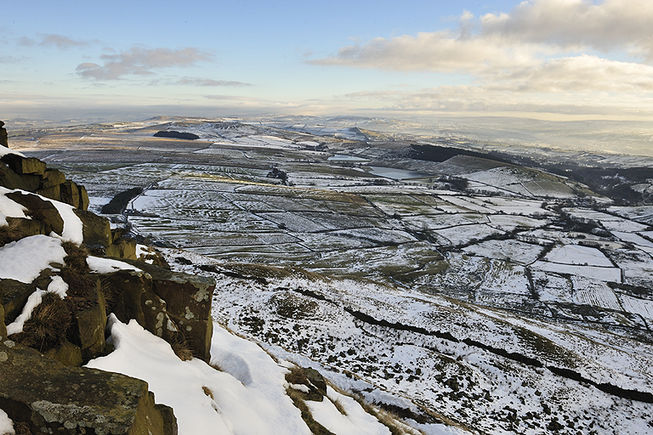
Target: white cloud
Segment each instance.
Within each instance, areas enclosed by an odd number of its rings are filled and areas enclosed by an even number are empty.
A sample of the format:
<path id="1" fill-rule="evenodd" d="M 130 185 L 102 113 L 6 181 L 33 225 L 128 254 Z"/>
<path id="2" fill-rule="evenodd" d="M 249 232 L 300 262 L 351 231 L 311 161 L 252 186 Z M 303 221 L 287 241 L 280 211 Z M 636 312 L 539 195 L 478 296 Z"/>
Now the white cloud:
<path id="1" fill-rule="evenodd" d="M 496 74 L 484 81 L 488 84 L 492 84 L 494 88 L 509 91 L 528 91 L 545 92 L 578 91 L 629 92 L 635 93 L 653 91 L 653 66 L 637 63 L 616 61 L 588 55 L 580 55 L 571 57 L 556 58 L 525 68 L 515 68 L 504 74 Z"/>
<path id="2" fill-rule="evenodd" d="M 104 61 L 102 65 L 90 62 L 82 63 L 77 66 L 76 71 L 81 77 L 99 80 L 114 80 L 133 75 L 150 75 L 155 70 L 163 68 L 191 66 L 201 61 L 211 59 L 210 55 L 192 47 L 177 49 L 160 48 L 150 49 L 139 47 L 133 47 L 126 51 L 115 54 L 105 54 L 100 57 Z"/>
<path id="3" fill-rule="evenodd" d="M 75 47 L 80 47 L 90 45 L 91 41 L 73 39 L 64 35 L 58 34 L 43 34 L 35 39 L 27 37 L 22 37 L 18 39 L 18 44 L 22 46 L 45 46 L 43 47 L 52 46 L 61 49 L 65 49 Z"/>
<path id="4" fill-rule="evenodd" d="M 174 84 L 194 86 L 211 87 L 244 87 L 251 86 L 253 84 L 239 81 L 227 80 L 218 80 L 206 78 L 190 77 L 184 77 L 174 82 Z"/>
<path id="5" fill-rule="evenodd" d="M 509 13 L 487 14 L 480 19 L 483 33 L 510 37 L 518 40 L 569 46 L 584 46 L 601 51 L 621 50 L 625 49 L 634 54 L 641 54 L 649 61 L 653 61 L 653 0 L 608 0 L 598 3 L 588 0 L 531 0 L 522 2 Z"/>
<path id="6" fill-rule="evenodd" d="M 447 31 L 428 33 L 420 33 L 416 36 L 404 35 L 389 39 L 377 38 L 363 45 L 355 45 L 344 47 L 333 57 L 310 61 L 314 64 L 325 65 L 340 65 L 391 70 L 418 71 L 459 71 L 479 73 L 491 69 L 530 65 L 537 62 L 537 53 L 553 53 L 552 49 L 543 45 L 514 43 L 501 37 L 458 37 Z"/>

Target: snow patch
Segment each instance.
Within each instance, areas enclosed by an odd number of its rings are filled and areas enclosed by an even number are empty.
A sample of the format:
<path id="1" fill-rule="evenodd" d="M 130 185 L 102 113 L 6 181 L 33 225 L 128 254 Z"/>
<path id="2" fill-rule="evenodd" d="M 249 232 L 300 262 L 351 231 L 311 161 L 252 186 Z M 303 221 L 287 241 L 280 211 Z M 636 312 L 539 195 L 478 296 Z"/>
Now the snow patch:
<path id="1" fill-rule="evenodd" d="M 74 212 L 74 207 L 65 203 L 43 197 L 41 198 L 52 203 L 59 213 L 63 221 L 63 229 L 61 237 L 64 241 L 68 241 L 80 245 L 83 241 L 83 225 L 81 220 Z"/>
<path id="2" fill-rule="evenodd" d="M 29 296 L 21 313 L 11 324 L 7 325 L 7 335 L 9 336 L 14 334 L 23 332 L 24 325 L 26 321 L 30 319 L 33 311 L 37 306 L 41 304 L 43 296 L 47 291 L 38 289 Z"/>
<path id="3" fill-rule="evenodd" d="M 4 410 L 0 409 L 0 434 L 5 435 L 14 435 L 15 433 L 13 425 L 13 421 L 12 421 Z M 0 153 L 2 148 L 0 147 Z"/>
<path id="4" fill-rule="evenodd" d="M 0 227 L 2 226 L 9 225 L 6 219 L 7 217 L 20 218 L 27 218 L 24 212 L 27 210 L 25 207 L 17 203 L 4 195 L 13 191 L 4 187 L 0 186 Z"/>
<path id="5" fill-rule="evenodd" d="M 17 151 L 11 149 L 2 145 L 0 145 L 0 157 L 11 154 L 17 155 L 21 157 L 25 157 L 24 154 L 21 153 Z"/>
<path id="6" fill-rule="evenodd" d="M 546 255 L 545 260 L 550 262 L 568 264 L 594 266 L 614 267 L 612 263 L 602 252 L 595 248 L 591 247 L 576 245 L 566 245 L 559 247 L 555 247 Z"/>
<path id="7" fill-rule="evenodd" d="M 92 272 L 96 273 L 105 274 L 112 273 L 121 270 L 126 270 L 131 271 L 142 272 L 142 270 L 136 267 L 124 262 L 116 260 L 104 258 L 93 256 L 88 256 L 86 260 L 87 263 Z"/>
<path id="8" fill-rule="evenodd" d="M 50 263 L 58 263 L 63 264 L 66 253 L 61 244 L 61 240 L 51 237 L 43 235 L 33 235 L 0 247 L 0 278 L 5 279 L 13 279 L 25 283 L 30 283 L 39 276 L 42 271 L 50 266 Z"/>
<path id="9" fill-rule="evenodd" d="M 339 435 L 390 434 L 390 430 L 371 415 L 365 412 L 363 408 L 352 398 L 339 393 L 329 386 L 327 386 L 327 396 L 321 402 L 313 401 L 305 401 L 313 417 L 316 421 L 330 431 Z M 335 406 L 336 401 L 340 405 L 342 410 L 344 410 L 344 414 Z"/>
<path id="10" fill-rule="evenodd" d="M 63 221 L 63 230 L 61 235 L 51 234 L 54 237 L 59 237 L 65 241 L 69 241 L 78 245 L 83 242 L 83 224 L 80 218 L 74 212 L 74 207 L 68 204 L 45 197 L 31 192 L 18 189 L 13 190 L 0 187 L 0 226 L 7 224 L 6 220 L 2 215 L 9 217 L 26 217 L 24 211 L 27 209 L 5 197 L 5 193 L 16 192 L 26 195 L 35 195 L 44 201 L 49 202 L 56 208 Z"/>
<path id="11" fill-rule="evenodd" d="M 62 299 L 66 298 L 68 288 L 69 288 L 68 284 L 59 276 L 54 276 L 51 281 L 47 288 L 47 292 L 55 293 Z"/>
<path id="12" fill-rule="evenodd" d="M 555 263 L 543 261 L 538 261 L 532 264 L 533 269 L 562 274 L 576 275 L 576 276 L 608 282 L 612 282 L 621 283 L 621 270 L 617 268 L 586 266 Z"/>

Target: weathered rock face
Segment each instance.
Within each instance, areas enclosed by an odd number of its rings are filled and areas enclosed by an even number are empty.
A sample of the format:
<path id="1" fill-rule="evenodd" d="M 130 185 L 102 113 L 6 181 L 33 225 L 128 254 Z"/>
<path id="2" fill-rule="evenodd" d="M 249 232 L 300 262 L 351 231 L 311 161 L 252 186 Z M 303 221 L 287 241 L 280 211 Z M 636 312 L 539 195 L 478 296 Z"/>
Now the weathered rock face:
<path id="1" fill-rule="evenodd" d="M 292 384 L 303 385 L 308 388 L 308 392 L 301 392 L 297 393 L 305 400 L 322 401 L 324 396 L 327 394 L 327 386 L 324 377 L 316 370 L 311 368 L 295 367 L 286 375 L 286 380 Z"/>
<path id="2" fill-rule="evenodd" d="M 126 237 L 126 231 L 122 229 L 115 229 L 111 231 L 111 243 L 106 250 L 106 255 L 110 257 L 115 257 L 125 259 L 136 260 L 136 244 L 135 240 Z"/>
<path id="3" fill-rule="evenodd" d="M 210 350 L 213 322 L 211 315 L 211 303 L 213 292 L 215 288 L 215 282 L 209 278 L 181 273 L 175 273 L 159 267 L 148 265 L 143 265 L 143 269 L 152 276 L 153 286 L 153 292 L 167 302 L 167 313 L 179 328 L 183 334 L 194 356 L 208 361 L 210 357 Z"/>
<path id="4" fill-rule="evenodd" d="M 83 225 L 83 233 L 84 243 L 90 250 L 101 250 L 111 245 L 112 241 L 112 233 L 108 219 L 104 218 L 87 211 L 80 209 L 75 209 L 74 212 L 80 219 Z"/>
<path id="5" fill-rule="evenodd" d="M 48 234 L 46 231 L 46 227 L 42 222 L 32 219 L 7 217 L 8 226 L 0 227 L 0 246 L 4 245 L 11 242 L 16 241 L 29 236 L 41 234 Z"/>
<path id="6" fill-rule="evenodd" d="M 36 433 L 76 434 L 81 433 L 110 434 L 177 434 L 176 420 L 170 408 L 162 405 L 155 405 L 153 394 L 148 392 L 147 382 L 119 374 L 86 368 L 68 367 L 40 354 L 35 350 L 18 345 L 5 339 L 0 345 L 0 408 L 6 412 L 15 424 Z"/>
<path id="7" fill-rule="evenodd" d="M 48 234 L 53 231 L 58 234 L 62 234 L 63 230 L 63 220 L 55 206 L 50 201 L 44 200 L 36 195 L 30 194 L 25 194 L 18 192 L 15 192 L 5 195 L 14 201 L 26 207 L 30 216 L 34 220 L 41 223 L 43 226 L 43 234 Z"/>
<path id="8" fill-rule="evenodd" d="M 147 272 L 144 273 L 121 271 L 103 277 L 103 290 L 109 303 L 109 311 L 113 312 L 121 321 L 126 322 L 130 319 L 135 319 L 146 329 L 156 335 L 172 343 L 184 342 L 192 352 L 193 356 L 208 361 L 210 357 L 210 347 L 213 323 L 211 315 L 211 300 L 215 284 L 212 279 L 180 273 L 175 273 L 163 268 L 134 261 L 127 261 Z"/>
<path id="9" fill-rule="evenodd" d="M 11 279 L 0 279 L 0 305 L 2 305 L 4 310 L 4 318 L 7 324 L 12 322 L 19 315 L 29 296 L 31 294 L 36 290 L 36 284 L 27 284 Z"/>
<path id="10" fill-rule="evenodd" d="M 7 337 L 7 333 L 5 319 L 5 317 L 4 308 L 2 304 L 0 304 L 0 340 Z"/>
<path id="11" fill-rule="evenodd" d="M 0 145 L 7 146 L 8 146 L 8 135 L 6 130 L 4 127 L 4 122 L 0 120 Z"/>
<path id="12" fill-rule="evenodd" d="M 0 157 L 0 185 L 12 189 L 19 189 L 31 192 L 72 205 L 82 210 L 86 210 L 89 204 L 88 195 L 85 188 L 65 178 L 63 173 L 54 169 L 48 169 L 45 163 L 35 158 L 29 157 L 23 157 L 16 154 L 8 154 Z M 7 146 L 6 142 L 2 145 Z"/>
<path id="13" fill-rule="evenodd" d="M 84 299 L 75 304 L 76 305 L 73 314 L 73 334 L 74 342 L 79 345 L 83 359 L 88 360 L 101 355 L 105 348 L 105 332 L 107 321 L 107 315 L 106 304 L 103 292 L 100 289 L 100 283 L 98 279 L 96 287 L 90 290 Z"/>

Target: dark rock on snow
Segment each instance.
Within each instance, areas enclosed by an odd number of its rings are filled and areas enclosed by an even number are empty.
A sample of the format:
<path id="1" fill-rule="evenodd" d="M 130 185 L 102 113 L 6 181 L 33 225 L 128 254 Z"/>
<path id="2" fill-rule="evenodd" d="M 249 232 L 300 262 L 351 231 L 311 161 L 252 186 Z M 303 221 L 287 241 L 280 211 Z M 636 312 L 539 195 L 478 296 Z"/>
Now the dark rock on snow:
<path id="1" fill-rule="evenodd" d="M 119 214 L 123 212 L 130 201 L 134 198 L 142 193 L 143 189 L 139 187 L 135 187 L 119 193 L 114 196 L 109 203 L 104 205 L 100 211 L 104 214 Z"/>

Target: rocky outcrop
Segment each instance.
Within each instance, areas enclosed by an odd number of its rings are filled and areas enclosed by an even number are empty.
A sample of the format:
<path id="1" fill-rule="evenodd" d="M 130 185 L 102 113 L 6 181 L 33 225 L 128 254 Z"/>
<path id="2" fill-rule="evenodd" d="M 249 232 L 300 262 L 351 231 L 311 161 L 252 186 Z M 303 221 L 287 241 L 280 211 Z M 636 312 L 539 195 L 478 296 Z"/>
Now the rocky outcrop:
<path id="1" fill-rule="evenodd" d="M 67 179 L 61 171 L 47 168 L 46 164 L 38 159 L 31 157 L 26 157 L 10 153 L 0 157 L 0 185 L 12 189 L 19 189 L 31 192 L 69 204 L 82 210 L 87 210 L 89 203 L 88 195 L 85 188 Z M 7 144 L 0 143 L 0 145 L 7 146 Z"/>
<path id="2" fill-rule="evenodd" d="M 193 355 L 208 362 L 210 358 L 210 349 L 213 323 L 211 315 L 211 304 L 215 283 L 213 279 L 200 276 L 172 272 L 163 268 L 151 265 L 142 265 L 142 267 L 152 278 L 153 292 L 167 303 L 167 314 L 177 326 Z"/>
<path id="3" fill-rule="evenodd" d="M 292 385 L 302 385 L 306 387 L 304 390 L 297 390 L 299 395 L 303 400 L 322 401 L 323 397 L 327 395 L 327 386 L 326 381 L 322 375 L 317 370 L 310 368 L 298 367 L 293 367 L 285 377 L 287 382 Z"/>
<path id="4" fill-rule="evenodd" d="M 109 310 L 117 316 L 119 320 L 126 322 L 130 319 L 135 319 L 147 330 L 176 346 L 183 346 L 192 352 L 193 356 L 209 362 L 210 356 L 210 347 L 213 323 L 211 315 L 211 301 L 216 282 L 209 278 L 172 272 L 164 268 L 135 261 L 128 262 L 140 268 L 145 272 L 119 271 L 102 277 L 103 289 L 109 302 Z"/>
<path id="5" fill-rule="evenodd" d="M 20 428 L 21 433 L 46 433 L 69 434 L 85 433 L 106 434 L 177 434 L 177 428 L 172 409 L 163 405 L 156 405 L 146 382 L 119 374 L 86 368 L 68 367 L 42 355 L 34 350 L 5 339 L 0 345 L 0 406 L 14 422 L 14 428 Z"/>
<path id="6" fill-rule="evenodd" d="M 30 220 L 38 222 L 41 226 L 41 234 L 49 234 L 52 232 L 62 235 L 64 222 L 55 206 L 50 201 L 44 200 L 38 196 L 33 194 L 24 194 L 20 192 L 13 192 L 6 195 L 6 196 L 16 202 L 24 206 L 29 212 Z"/>
<path id="7" fill-rule="evenodd" d="M 8 135 L 6 130 L 4 127 L 4 122 L 0 120 L 0 145 L 4 146 L 8 146 Z"/>
<path id="8" fill-rule="evenodd" d="M 124 259 L 137 260 L 136 251 L 136 241 L 132 238 L 131 238 L 126 230 L 121 228 L 112 229 L 110 245 L 106 248 L 105 255 L 111 257 L 115 257 Z"/>
<path id="9" fill-rule="evenodd" d="M 62 243 L 66 256 L 63 264 L 53 264 L 29 284 L 0 276 L 0 406 L 23 433 L 172 434 L 176 432 L 176 420 L 170 408 L 156 404 L 145 382 L 125 376 L 79 367 L 85 362 L 111 352 L 106 340 L 107 317 L 111 312 L 124 322 L 134 319 L 146 329 L 169 342 L 180 358 L 197 357 L 209 362 L 212 330 L 211 301 L 215 284 L 213 280 L 169 271 L 164 261 L 151 265 L 137 259 L 136 243 L 125 230 L 111 228 L 108 220 L 87 211 L 88 197 L 84 188 L 67 179 L 62 172 L 49 168 L 40 160 L 9 153 L 0 158 L 0 186 L 15 190 L 1 194 L 24 208 L 25 217 L 6 217 L 7 224 L 0 225 L 0 247 L 32 235 L 62 235 L 70 216 L 64 217 L 49 199 L 54 199 L 72 205 L 75 214 L 82 222 L 83 243 L 79 245 L 69 242 Z M 66 294 L 41 292 L 41 301 L 33 310 L 22 331 L 14 330 L 7 341 L 7 328 L 24 310 L 29 297 L 38 290 L 47 290 L 55 278 L 67 284 Z M 87 261 L 89 253 L 128 261 L 142 271 L 119 270 L 112 273 L 97 273 L 90 270 Z"/>

